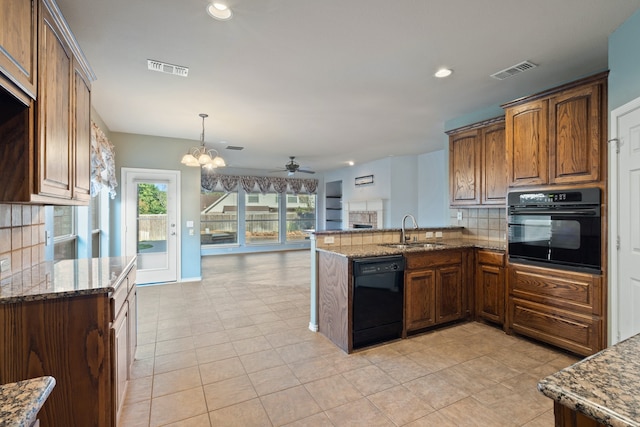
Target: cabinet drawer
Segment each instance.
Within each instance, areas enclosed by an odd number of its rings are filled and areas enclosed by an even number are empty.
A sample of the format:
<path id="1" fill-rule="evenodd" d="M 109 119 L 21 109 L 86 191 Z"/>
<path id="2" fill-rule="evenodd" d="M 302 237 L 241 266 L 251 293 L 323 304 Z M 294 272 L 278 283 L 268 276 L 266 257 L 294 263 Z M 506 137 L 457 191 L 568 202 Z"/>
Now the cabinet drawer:
<path id="1" fill-rule="evenodd" d="M 560 309 L 526 301 L 511 297 L 509 305 L 512 329 L 516 332 L 557 346 L 582 355 L 590 355 L 600 350 L 602 346 L 598 337 L 603 336 L 600 332 L 602 322 L 599 317 L 579 314 Z"/>
<path id="2" fill-rule="evenodd" d="M 442 265 L 462 264 L 462 252 L 459 250 L 444 250 L 442 251 L 431 251 L 423 253 L 406 255 L 406 268 L 409 269 L 427 268 Z"/>
<path id="3" fill-rule="evenodd" d="M 601 293 L 602 277 L 588 274 L 533 267 L 514 266 L 510 265 L 509 289 L 512 296 L 522 299 L 569 309 L 573 311 L 586 314 L 601 315 L 603 311 Z"/>
<path id="4" fill-rule="evenodd" d="M 136 271 L 136 266 L 135 264 L 129 272 L 126 279 L 127 281 L 127 287 L 129 291 L 135 286 L 136 280 L 136 275 L 137 269 Z"/>
<path id="5" fill-rule="evenodd" d="M 484 264 L 500 266 L 504 266 L 505 260 L 505 255 L 503 252 L 499 252 L 484 250 L 477 250 L 477 262 L 480 264 Z"/>
<path id="6" fill-rule="evenodd" d="M 111 316 L 110 320 L 114 321 L 118 314 L 121 310 L 127 298 L 128 293 L 128 289 L 125 278 L 125 281 L 120 282 L 116 288 L 116 290 L 113 295 L 110 302 L 111 304 Z"/>

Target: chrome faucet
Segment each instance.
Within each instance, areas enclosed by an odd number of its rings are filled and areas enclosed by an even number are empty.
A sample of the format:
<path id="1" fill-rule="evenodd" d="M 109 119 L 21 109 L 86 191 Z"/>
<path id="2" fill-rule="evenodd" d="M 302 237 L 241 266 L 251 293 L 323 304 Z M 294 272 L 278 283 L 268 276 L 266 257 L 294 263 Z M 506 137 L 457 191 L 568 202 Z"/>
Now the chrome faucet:
<path id="1" fill-rule="evenodd" d="M 402 244 L 406 243 L 409 239 L 410 238 L 406 236 L 405 223 L 407 218 L 410 217 L 412 220 L 414 229 L 417 229 L 418 227 L 414 216 L 410 214 L 406 214 L 403 218 L 402 222 L 401 235 L 401 242 Z"/>

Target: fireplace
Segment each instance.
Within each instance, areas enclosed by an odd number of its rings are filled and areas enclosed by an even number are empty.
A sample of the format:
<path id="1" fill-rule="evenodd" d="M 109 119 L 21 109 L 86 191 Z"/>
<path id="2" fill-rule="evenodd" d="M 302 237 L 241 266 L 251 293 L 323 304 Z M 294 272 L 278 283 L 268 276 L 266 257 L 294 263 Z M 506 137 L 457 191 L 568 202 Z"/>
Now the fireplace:
<path id="1" fill-rule="evenodd" d="M 377 200 L 357 201 L 351 201 L 346 203 L 347 213 L 349 228 L 359 229 L 363 228 L 378 229 L 383 228 L 383 199 L 375 199 Z"/>

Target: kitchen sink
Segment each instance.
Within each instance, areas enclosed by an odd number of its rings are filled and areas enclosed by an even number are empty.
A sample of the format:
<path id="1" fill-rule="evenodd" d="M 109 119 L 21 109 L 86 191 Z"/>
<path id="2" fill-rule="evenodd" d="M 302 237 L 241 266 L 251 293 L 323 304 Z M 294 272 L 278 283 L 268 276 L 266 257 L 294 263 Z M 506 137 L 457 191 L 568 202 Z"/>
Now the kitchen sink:
<path id="1" fill-rule="evenodd" d="M 398 244 L 392 243 L 382 244 L 382 246 L 400 249 L 422 248 L 427 249 L 436 249 L 446 247 L 447 245 L 442 243 L 438 243 L 416 242 L 412 242 L 404 244 Z"/>

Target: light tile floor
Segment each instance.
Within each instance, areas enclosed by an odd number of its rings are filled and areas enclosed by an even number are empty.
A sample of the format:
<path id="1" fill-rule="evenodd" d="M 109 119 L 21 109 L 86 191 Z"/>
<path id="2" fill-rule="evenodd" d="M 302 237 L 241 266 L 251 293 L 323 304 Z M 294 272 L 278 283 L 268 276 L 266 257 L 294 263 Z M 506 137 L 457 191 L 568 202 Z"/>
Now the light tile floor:
<path id="1" fill-rule="evenodd" d="M 500 329 L 475 322 L 465 323 L 346 355 L 320 334 L 309 331 L 309 286 L 310 256 L 308 251 L 206 257 L 202 259 L 203 282 L 138 287 L 138 349 L 119 425 L 127 427 L 141 426 L 412 426 L 525 426 L 532 427 L 553 426 L 552 402 L 536 391 L 536 384 L 539 379 L 579 360 L 563 352 L 503 333 Z"/>

